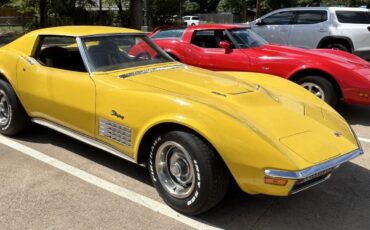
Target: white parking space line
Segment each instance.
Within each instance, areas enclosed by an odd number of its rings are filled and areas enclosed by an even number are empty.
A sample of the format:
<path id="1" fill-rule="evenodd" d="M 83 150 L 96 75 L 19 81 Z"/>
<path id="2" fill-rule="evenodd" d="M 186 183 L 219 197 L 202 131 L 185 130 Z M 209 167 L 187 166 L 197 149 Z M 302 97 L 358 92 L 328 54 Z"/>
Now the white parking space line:
<path id="1" fill-rule="evenodd" d="M 358 139 L 362 142 L 370 143 L 370 139 L 359 137 Z"/>
<path id="2" fill-rule="evenodd" d="M 69 165 L 63 162 L 42 153 L 36 150 L 26 146 L 6 137 L 0 135 L 0 144 L 2 144 L 18 151 L 22 153 L 38 160 L 63 171 L 80 179 L 105 190 L 145 207 L 155 212 L 157 212 L 196 229 L 220 229 L 207 224 L 185 216 L 176 212 L 166 205 L 154 200 L 117 185 L 100 178 L 89 173 Z"/>

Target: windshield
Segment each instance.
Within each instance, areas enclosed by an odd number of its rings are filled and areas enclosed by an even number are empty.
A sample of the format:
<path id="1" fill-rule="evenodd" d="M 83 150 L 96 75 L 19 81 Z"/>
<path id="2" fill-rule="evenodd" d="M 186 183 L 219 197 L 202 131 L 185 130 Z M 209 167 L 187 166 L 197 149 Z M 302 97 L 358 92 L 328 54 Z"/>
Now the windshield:
<path id="1" fill-rule="evenodd" d="M 112 71 L 126 68 L 143 66 L 145 65 L 169 62 L 174 61 L 169 57 L 148 39 L 143 35 L 132 35 L 115 35 L 86 37 L 81 39 L 84 47 L 91 70 L 92 71 Z"/>
<path id="2" fill-rule="evenodd" d="M 235 29 L 229 30 L 229 32 L 235 41 L 237 46 L 239 46 L 239 48 L 250 48 L 259 47 L 264 45 L 267 44 L 267 40 L 266 42 L 265 40 L 250 29 L 246 28 L 241 28 L 243 29 Z"/>

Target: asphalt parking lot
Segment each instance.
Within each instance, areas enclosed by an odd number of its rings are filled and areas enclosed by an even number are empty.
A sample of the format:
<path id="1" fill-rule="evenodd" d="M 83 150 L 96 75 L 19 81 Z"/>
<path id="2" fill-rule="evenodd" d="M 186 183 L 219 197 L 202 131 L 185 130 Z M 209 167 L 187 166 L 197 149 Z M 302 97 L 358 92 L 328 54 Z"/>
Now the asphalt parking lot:
<path id="1" fill-rule="evenodd" d="M 245 229 L 370 229 L 370 107 L 346 105 L 340 107 L 339 111 L 350 123 L 361 139 L 366 154 L 340 167 L 327 182 L 304 192 L 288 197 L 251 196 L 243 193 L 237 188 L 232 188 L 220 204 L 208 212 L 196 218 L 188 218 L 173 212 L 164 204 L 153 187 L 145 169 L 45 128 L 34 126 L 26 133 L 10 140 L 0 136 L 0 198 L 0 229 L 183 229 L 200 228 Z"/>

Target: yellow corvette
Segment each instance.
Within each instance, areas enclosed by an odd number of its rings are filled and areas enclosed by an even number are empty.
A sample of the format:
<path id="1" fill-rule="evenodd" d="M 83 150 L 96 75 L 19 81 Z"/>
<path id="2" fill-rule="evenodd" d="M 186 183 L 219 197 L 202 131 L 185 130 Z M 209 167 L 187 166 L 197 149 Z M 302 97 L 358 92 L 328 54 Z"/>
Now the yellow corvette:
<path id="1" fill-rule="evenodd" d="M 53 129 L 128 160 L 148 166 L 150 176 L 157 190 L 166 203 L 180 212 L 191 215 L 202 213 L 217 204 L 227 191 L 229 181 L 233 178 L 242 190 L 250 194 L 265 194 L 283 196 L 293 194 L 327 180 L 336 167 L 364 153 L 355 135 L 344 119 L 320 99 L 299 86 L 286 80 L 261 74 L 232 72 L 217 73 L 185 65 L 174 61 L 149 40 L 139 31 L 121 28 L 107 27 L 70 26 L 44 29 L 28 33 L 0 49 L 0 134 L 14 135 L 22 131 L 30 121 Z"/>

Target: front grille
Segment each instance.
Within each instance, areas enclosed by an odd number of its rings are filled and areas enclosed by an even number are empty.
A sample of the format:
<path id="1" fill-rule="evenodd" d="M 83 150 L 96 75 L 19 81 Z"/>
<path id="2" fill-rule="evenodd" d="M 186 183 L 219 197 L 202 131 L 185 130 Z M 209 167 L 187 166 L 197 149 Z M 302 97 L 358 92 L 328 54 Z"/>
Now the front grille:
<path id="1" fill-rule="evenodd" d="M 305 178 L 298 180 L 297 180 L 290 193 L 290 194 L 294 194 L 309 188 L 318 184 L 328 179 L 334 169 L 334 167 L 333 167 L 311 175 Z"/>

